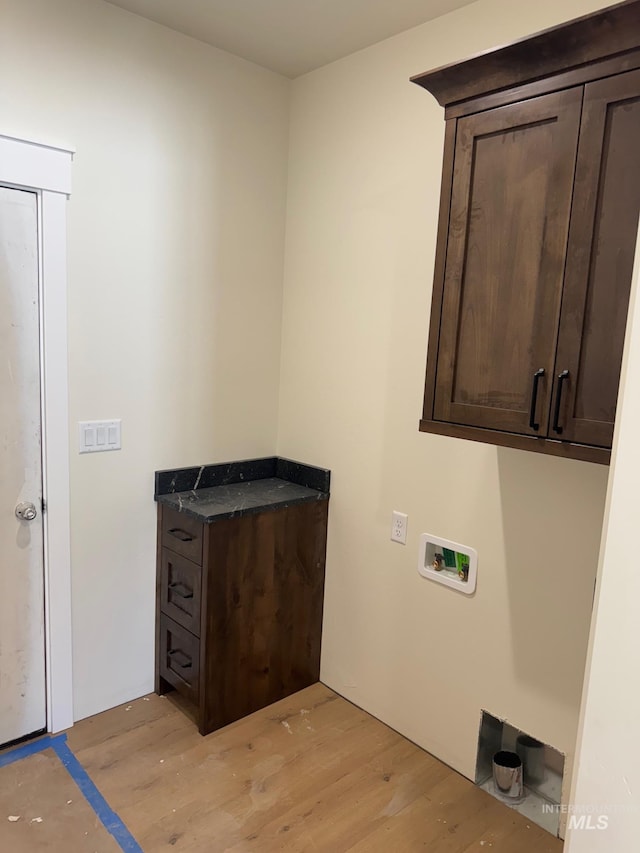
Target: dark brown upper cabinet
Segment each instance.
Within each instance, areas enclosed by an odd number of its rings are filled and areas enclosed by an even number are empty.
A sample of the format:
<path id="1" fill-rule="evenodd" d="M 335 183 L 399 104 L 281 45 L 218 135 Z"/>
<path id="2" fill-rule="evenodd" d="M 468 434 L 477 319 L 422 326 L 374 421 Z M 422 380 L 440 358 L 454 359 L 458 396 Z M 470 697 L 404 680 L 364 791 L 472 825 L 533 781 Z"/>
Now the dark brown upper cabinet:
<path id="1" fill-rule="evenodd" d="M 420 430 L 603 463 L 610 457 L 640 204 L 640 0 L 633 0 L 501 49 L 412 79 L 433 93 L 446 111 L 444 162 L 423 416 Z"/>

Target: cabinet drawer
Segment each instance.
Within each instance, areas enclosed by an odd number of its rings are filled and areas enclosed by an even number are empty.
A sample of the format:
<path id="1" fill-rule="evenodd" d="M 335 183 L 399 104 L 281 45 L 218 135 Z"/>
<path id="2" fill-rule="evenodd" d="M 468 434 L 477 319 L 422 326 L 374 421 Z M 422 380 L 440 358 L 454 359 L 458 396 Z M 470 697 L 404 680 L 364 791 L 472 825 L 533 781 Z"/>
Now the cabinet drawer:
<path id="1" fill-rule="evenodd" d="M 161 676 L 189 699 L 196 702 L 199 695 L 199 640 L 194 636 L 165 615 L 160 615 L 159 671 Z"/>
<path id="2" fill-rule="evenodd" d="M 162 545 L 200 565 L 202 561 L 202 549 L 203 527 L 202 523 L 182 513 L 163 507 L 162 518 Z"/>
<path id="3" fill-rule="evenodd" d="M 175 554 L 167 548 L 163 548 L 161 558 L 160 591 L 160 610 L 194 635 L 200 637 L 201 587 L 201 567 L 183 557 Z"/>

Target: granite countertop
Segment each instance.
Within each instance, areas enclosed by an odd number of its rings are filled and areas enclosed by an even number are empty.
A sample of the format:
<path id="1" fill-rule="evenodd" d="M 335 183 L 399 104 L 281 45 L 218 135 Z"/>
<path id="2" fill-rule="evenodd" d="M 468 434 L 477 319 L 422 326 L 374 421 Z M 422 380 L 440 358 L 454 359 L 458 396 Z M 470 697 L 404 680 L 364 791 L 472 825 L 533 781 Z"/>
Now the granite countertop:
<path id="1" fill-rule="evenodd" d="M 205 523 L 211 523 L 218 520 L 274 510 L 297 504 L 329 499 L 330 471 L 277 457 L 155 472 L 155 500 Z"/>

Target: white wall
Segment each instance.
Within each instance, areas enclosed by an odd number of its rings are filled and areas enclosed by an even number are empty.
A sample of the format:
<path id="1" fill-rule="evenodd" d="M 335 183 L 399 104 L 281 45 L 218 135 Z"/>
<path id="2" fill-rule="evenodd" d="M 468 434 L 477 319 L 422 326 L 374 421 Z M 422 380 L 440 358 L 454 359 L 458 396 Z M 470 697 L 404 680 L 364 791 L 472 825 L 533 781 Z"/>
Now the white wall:
<path id="1" fill-rule="evenodd" d="M 605 4 L 583 0 L 542 0 L 535 4 L 484 0 L 293 81 L 281 388 L 278 452 L 333 469 L 321 678 L 324 682 L 471 778 L 474 774 L 479 720 L 482 707 L 567 753 L 570 762 L 574 749 L 608 471 L 606 467 L 419 433 L 444 134 L 443 112 L 429 94 L 408 82 L 408 77 L 587 13 Z M 417 576 L 418 535 L 425 531 L 476 547 L 479 553 L 478 593 L 471 599 Z M 406 547 L 389 542 L 391 514 L 394 509 L 409 513 L 409 535 Z"/>
<path id="2" fill-rule="evenodd" d="M 273 453 L 276 441 L 286 178 L 289 82 L 265 70 L 96 0 L 0 0 L 0 132 L 76 147 L 69 215 L 69 308 L 72 556 L 75 716 L 79 718 L 152 690 L 155 552 L 154 469 Z M 122 417 L 123 450 L 118 453 L 78 456 L 75 421 Z"/>
<path id="3" fill-rule="evenodd" d="M 602 853 L 634 851 L 638 846 L 638 822 L 640 815 L 640 729 L 640 685 L 638 679 L 638 600 L 640 596 L 640 578 L 634 558 L 637 549 L 638 511 L 638 472 L 640 468 L 640 451 L 637 438 L 637 426 L 640 416 L 640 300 L 637 295 L 640 284 L 640 241 L 639 237 L 635 267 L 634 282 L 612 464 L 612 475 L 609 487 L 588 661 L 588 669 L 582 709 L 577 761 L 571 800 L 578 829 L 569 830 L 566 853 Z M 586 817 L 603 829 L 580 829 L 580 821 Z"/>

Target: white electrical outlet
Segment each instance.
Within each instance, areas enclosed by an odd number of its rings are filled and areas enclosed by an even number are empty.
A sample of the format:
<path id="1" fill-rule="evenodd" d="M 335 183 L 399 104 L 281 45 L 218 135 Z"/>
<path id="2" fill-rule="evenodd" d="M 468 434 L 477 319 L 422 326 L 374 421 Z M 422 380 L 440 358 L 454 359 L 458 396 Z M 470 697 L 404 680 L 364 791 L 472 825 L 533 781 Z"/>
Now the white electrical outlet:
<path id="1" fill-rule="evenodd" d="M 408 515 L 397 511 L 393 511 L 392 516 L 391 540 L 406 545 Z"/>

